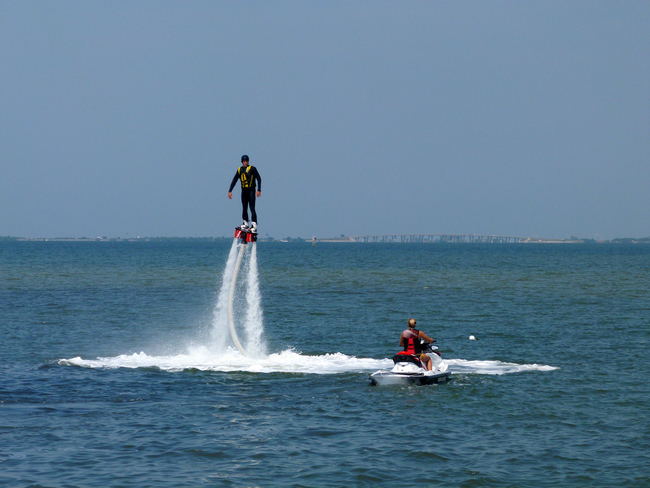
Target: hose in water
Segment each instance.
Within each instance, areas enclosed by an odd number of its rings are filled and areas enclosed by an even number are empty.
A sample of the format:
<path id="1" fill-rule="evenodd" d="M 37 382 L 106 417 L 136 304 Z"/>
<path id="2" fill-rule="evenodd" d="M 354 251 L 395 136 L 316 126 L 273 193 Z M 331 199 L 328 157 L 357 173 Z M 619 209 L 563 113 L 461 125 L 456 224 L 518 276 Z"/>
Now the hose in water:
<path id="1" fill-rule="evenodd" d="M 235 327 L 233 313 L 233 302 L 238 274 L 242 259 L 247 246 L 244 244 L 239 244 L 239 251 L 236 263 L 231 282 L 229 293 L 228 310 L 228 321 L 231 338 L 239 351 L 240 351 L 242 355 L 247 356 L 246 352 L 238 338 Z"/>

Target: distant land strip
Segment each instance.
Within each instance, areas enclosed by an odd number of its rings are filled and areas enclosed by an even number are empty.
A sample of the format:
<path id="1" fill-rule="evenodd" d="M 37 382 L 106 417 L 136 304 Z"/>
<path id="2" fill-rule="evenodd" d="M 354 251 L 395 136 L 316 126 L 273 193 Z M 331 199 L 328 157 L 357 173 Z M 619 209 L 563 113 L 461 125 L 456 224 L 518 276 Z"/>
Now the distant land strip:
<path id="1" fill-rule="evenodd" d="M 344 236 L 324 238 L 312 237 L 312 242 L 335 243 L 437 243 L 523 243 L 574 244 L 597 243 L 650 243 L 650 237 L 642 238 L 618 238 L 611 240 L 584 239 L 573 236 L 568 239 L 555 239 L 532 237 L 493 235 L 460 234 L 392 234 L 386 235 Z"/>
<path id="2" fill-rule="evenodd" d="M 383 235 L 348 236 L 342 235 L 338 237 L 312 237 L 310 241 L 299 237 L 286 237 L 278 240 L 272 237 L 259 238 L 258 242 L 298 242 L 327 243 L 475 243 L 518 243 L 525 244 L 529 243 L 564 244 L 601 244 L 605 243 L 626 244 L 650 244 L 650 237 L 636 238 L 617 238 L 609 240 L 597 240 L 589 238 L 580 238 L 573 236 L 567 239 L 562 239 L 514 236 L 463 234 L 389 234 Z M 99 237 L 93 238 L 81 237 L 28 238 L 22 237 L 0 236 L 0 241 L 41 242 L 207 242 L 232 241 L 233 237 L 136 237 L 120 238 Z"/>
<path id="3" fill-rule="evenodd" d="M 533 237 L 490 235 L 464 234 L 394 234 L 388 235 L 344 236 L 329 238 L 323 238 L 313 237 L 311 242 L 343 242 L 366 243 L 520 243 L 524 244 L 529 243 L 568 244 L 603 243 L 650 243 L 650 237 L 642 238 L 618 238 L 610 241 L 608 240 L 597 241 L 593 239 L 583 239 L 572 236 L 570 239 L 553 239 Z"/>
<path id="4" fill-rule="evenodd" d="M 30 238 L 20 237 L 0 236 L 0 241 L 40 242 L 173 242 L 194 241 L 201 242 L 224 241 L 232 241 L 232 237 L 130 237 L 126 238 L 118 237 L 113 238 L 107 237 L 98 237 L 94 238 L 84 237 L 50 237 Z"/>

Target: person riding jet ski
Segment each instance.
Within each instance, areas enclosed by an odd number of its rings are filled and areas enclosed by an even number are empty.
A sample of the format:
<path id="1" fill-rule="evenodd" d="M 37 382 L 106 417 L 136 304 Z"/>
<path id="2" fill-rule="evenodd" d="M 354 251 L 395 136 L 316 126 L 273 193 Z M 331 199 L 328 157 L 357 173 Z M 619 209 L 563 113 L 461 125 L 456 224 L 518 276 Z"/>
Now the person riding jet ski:
<path id="1" fill-rule="evenodd" d="M 421 339 L 423 339 L 430 343 L 435 342 L 423 332 L 416 329 L 416 321 L 413 317 L 408 320 L 408 329 L 403 331 L 400 338 L 400 346 L 403 346 L 404 352 L 418 356 L 428 371 L 432 370 L 431 358 L 426 354 L 422 353 L 421 344 Z"/>

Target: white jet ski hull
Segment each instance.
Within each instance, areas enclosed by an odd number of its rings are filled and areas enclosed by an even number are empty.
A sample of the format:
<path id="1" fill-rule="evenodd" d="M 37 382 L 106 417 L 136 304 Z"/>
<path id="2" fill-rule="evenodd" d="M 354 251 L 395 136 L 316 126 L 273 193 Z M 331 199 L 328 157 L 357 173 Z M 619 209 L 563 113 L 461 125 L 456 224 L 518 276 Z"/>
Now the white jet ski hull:
<path id="1" fill-rule="evenodd" d="M 431 362 L 432 370 L 428 372 L 424 367 L 424 365 L 416 355 L 406 354 L 403 352 L 399 353 L 393 357 L 394 366 L 392 370 L 388 371 L 381 370 L 372 374 L 369 378 L 373 385 L 427 385 L 447 382 L 451 376 L 451 372 L 448 368 L 448 364 L 443 360 L 438 352 L 438 347 L 428 344 L 423 346 L 425 347 L 425 352 L 429 357 Z"/>
<path id="2" fill-rule="evenodd" d="M 394 373 L 390 371 L 377 371 L 370 376 L 370 380 L 373 385 L 378 385 L 382 386 L 387 385 L 407 385 L 411 384 L 418 385 L 428 385 L 432 384 L 443 383 L 449 380 L 451 375 L 451 371 L 428 375 L 423 373 L 411 374 L 406 374 Z"/>

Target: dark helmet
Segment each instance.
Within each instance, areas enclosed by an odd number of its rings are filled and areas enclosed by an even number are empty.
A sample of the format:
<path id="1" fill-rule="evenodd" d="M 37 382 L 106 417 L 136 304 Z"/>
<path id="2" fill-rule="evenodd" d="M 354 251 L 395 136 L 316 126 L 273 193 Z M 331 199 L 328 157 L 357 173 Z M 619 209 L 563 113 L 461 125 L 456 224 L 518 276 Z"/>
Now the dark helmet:
<path id="1" fill-rule="evenodd" d="M 249 161 L 249 159 L 248 155 L 243 154 L 241 158 L 241 162 L 245 161 Z"/>

